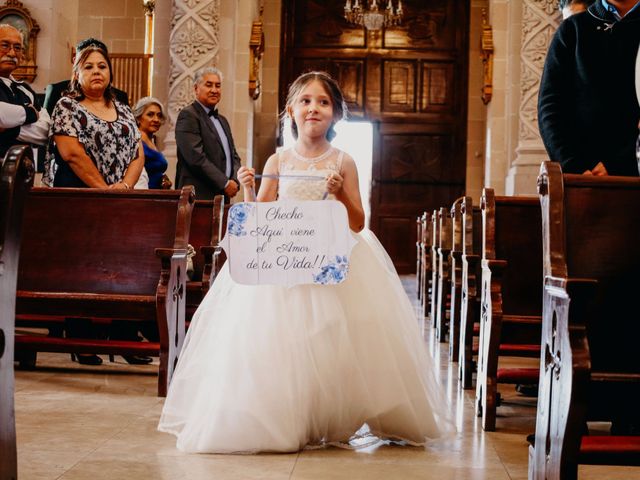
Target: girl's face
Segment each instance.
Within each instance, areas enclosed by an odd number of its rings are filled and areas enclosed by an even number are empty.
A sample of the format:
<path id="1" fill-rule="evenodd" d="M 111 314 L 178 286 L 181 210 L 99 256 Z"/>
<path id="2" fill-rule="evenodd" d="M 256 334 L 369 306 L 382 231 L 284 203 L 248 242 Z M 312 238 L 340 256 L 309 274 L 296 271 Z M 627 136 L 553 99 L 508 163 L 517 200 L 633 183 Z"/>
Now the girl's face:
<path id="1" fill-rule="evenodd" d="M 103 55 L 99 52 L 92 52 L 79 67 L 77 74 L 78 80 L 83 92 L 91 91 L 98 92 L 103 92 L 108 87 L 110 80 L 110 72 L 108 64 Z"/>
<path id="2" fill-rule="evenodd" d="M 317 80 L 313 80 L 303 88 L 295 100 L 293 104 L 289 106 L 288 112 L 292 119 L 296 123 L 299 137 L 303 136 L 311 138 L 324 137 L 334 121 L 333 105 L 331 98 L 321 82 Z"/>
<path id="3" fill-rule="evenodd" d="M 139 129 L 144 132 L 151 135 L 155 134 L 159 130 L 163 120 L 162 112 L 159 106 L 153 103 L 147 106 L 142 115 L 138 118 L 139 125 Z"/>

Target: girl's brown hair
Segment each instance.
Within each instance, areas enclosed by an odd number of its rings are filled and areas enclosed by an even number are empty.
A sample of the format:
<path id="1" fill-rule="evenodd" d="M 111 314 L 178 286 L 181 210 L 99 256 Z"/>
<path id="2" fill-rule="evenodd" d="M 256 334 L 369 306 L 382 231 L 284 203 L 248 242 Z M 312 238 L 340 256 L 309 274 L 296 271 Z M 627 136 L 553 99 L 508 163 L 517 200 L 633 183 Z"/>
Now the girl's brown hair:
<path id="1" fill-rule="evenodd" d="M 338 84 L 330 75 L 325 72 L 319 71 L 312 71 L 300 75 L 291 85 L 288 92 L 285 108 L 283 115 L 286 115 L 290 107 L 292 107 L 297 97 L 308 84 L 314 81 L 320 82 L 331 99 L 333 108 L 334 122 L 327 131 L 326 136 L 327 140 L 331 141 L 335 136 L 334 123 L 345 118 L 348 112 L 346 102 Z M 298 139 L 298 133 L 297 126 L 293 118 L 290 125 L 294 139 Z"/>

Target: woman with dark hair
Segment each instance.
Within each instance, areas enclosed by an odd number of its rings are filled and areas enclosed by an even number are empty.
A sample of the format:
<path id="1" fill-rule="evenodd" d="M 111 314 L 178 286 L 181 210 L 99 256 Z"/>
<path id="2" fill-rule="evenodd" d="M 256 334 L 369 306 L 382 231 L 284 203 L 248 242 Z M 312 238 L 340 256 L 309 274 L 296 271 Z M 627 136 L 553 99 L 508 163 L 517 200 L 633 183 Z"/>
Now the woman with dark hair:
<path id="1" fill-rule="evenodd" d="M 139 131 L 130 108 L 115 100 L 112 88 L 112 67 L 107 52 L 97 44 L 83 49 L 75 58 L 69 91 L 57 103 L 52 116 L 51 139 L 47 161 L 55 161 L 58 167 L 53 182 L 54 187 L 80 187 L 129 189 L 136 183 L 143 167 L 144 161 Z"/>
<path id="2" fill-rule="evenodd" d="M 57 103 L 53 111 L 49 145 L 46 162 L 56 162 L 57 170 L 45 165 L 45 173 L 55 173 L 53 179 L 43 179 L 44 183 L 56 187 L 98 188 L 109 189 L 130 189 L 136 184 L 144 165 L 144 156 L 136 121 L 129 107 L 115 99 L 112 87 L 112 69 L 109 57 L 101 41 L 87 46 L 76 55 L 69 89 Z M 65 320 L 66 336 L 73 338 L 95 338 L 96 334 L 90 319 L 77 318 Z M 82 364 L 99 365 L 103 362 L 99 356 L 91 354 L 72 354 L 72 358 Z M 149 363 L 151 358 L 130 356 L 124 358 L 130 363 Z M 111 335 L 121 332 L 115 327 Z"/>

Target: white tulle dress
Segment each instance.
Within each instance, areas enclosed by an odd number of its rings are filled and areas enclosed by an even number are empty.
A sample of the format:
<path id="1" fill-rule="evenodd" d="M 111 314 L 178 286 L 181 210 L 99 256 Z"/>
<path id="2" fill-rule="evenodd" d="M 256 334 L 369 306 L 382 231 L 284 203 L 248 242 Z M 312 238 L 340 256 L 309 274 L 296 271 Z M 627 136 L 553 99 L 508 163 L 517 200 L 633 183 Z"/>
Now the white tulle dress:
<path id="1" fill-rule="evenodd" d="M 352 447 L 366 445 L 368 439 L 399 439 L 416 446 L 452 431 L 445 400 L 423 341 L 415 313 L 388 255 L 370 230 L 354 235 L 358 242 L 352 251 L 347 279 L 338 285 L 250 286 L 234 283 L 225 265 L 192 319 L 157 429 L 176 435 L 178 449 L 188 452 L 230 453 L 289 452 L 328 445 Z M 287 151 L 280 154 L 279 199 L 318 200 L 324 197 L 324 182 L 298 179 L 294 176 L 326 175 L 328 170 L 340 170 L 342 153 L 334 149 L 327 158 L 306 160 Z"/>

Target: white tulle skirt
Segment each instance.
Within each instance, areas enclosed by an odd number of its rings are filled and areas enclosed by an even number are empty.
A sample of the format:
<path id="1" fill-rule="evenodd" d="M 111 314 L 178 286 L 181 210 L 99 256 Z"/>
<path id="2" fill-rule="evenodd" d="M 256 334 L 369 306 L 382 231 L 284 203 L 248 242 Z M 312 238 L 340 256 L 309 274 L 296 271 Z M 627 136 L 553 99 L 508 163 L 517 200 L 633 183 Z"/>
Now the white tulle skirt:
<path id="1" fill-rule="evenodd" d="M 287 452 L 330 444 L 345 446 L 364 443 L 353 440 L 365 436 L 388 439 L 400 439 L 417 446 L 451 431 L 447 405 L 435 376 L 413 308 L 386 252 L 372 233 L 365 231 L 356 235 L 358 242 L 352 252 L 348 277 L 342 284 L 329 286 L 307 285 L 292 287 L 239 285 L 232 280 L 225 265 L 194 316 L 167 396 L 158 429 L 176 435 L 178 449 L 188 452 L 230 453 Z"/>

